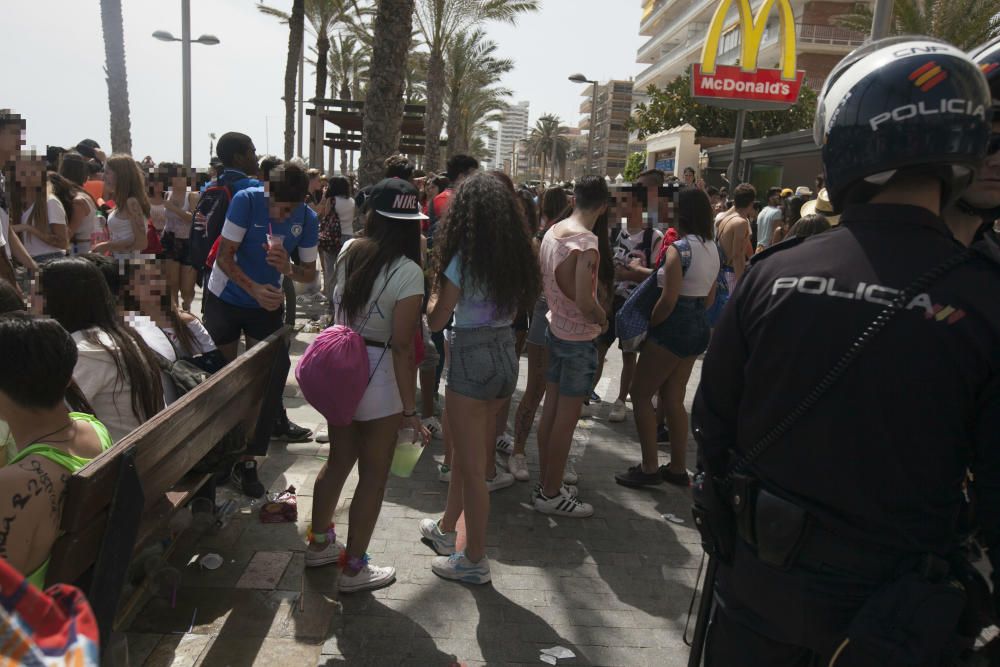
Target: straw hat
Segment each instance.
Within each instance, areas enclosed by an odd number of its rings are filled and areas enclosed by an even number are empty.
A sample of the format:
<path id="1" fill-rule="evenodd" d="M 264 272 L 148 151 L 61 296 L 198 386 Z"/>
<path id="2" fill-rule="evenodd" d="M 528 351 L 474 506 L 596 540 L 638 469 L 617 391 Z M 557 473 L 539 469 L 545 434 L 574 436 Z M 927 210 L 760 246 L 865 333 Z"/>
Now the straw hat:
<path id="1" fill-rule="evenodd" d="M 839 223 L 840 215 L 834 215 L 834 211 L 825 187 L 819 191 L 817 198 L 808 201 L 804 203 L 801 209 L 801 216 L 817 213 L 824 215 L 832 226 Z"/>

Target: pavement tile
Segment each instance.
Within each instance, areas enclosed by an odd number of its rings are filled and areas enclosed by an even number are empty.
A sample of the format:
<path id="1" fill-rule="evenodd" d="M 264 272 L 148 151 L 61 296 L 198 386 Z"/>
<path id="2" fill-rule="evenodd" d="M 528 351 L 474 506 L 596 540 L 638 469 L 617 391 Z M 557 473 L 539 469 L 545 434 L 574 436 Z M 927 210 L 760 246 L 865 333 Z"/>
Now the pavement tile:
<path id="1" fill-rule="evenodd" d="M 158 643 L 144 663 L 133 663 L 137 664 L 143 664 L 147 667 L 193 667 L 198 664 L 198 660 L 213 639 L 212 636 L 192 634 L 181 634 L 177 635 L 167 635 Z"/>
<path id="2" fill-rule="evenodd" d="M 272 551 L 262 551 L 255 554 L 240 578 L 236 584 L 236 588 L 267 589 L 275 589 L 292 557 L 292 553 L 287 551 L 278 552 Z"/>

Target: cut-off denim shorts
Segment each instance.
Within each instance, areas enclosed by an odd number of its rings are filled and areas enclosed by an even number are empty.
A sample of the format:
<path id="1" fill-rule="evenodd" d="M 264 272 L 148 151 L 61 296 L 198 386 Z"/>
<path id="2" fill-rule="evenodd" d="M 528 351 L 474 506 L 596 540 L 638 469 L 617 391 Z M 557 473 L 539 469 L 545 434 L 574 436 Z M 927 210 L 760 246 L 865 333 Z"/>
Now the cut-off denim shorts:
<path id="1" fill-rule="evenodd" d="M 678 301 L 669 317 L 663 322 L 649 330 L 648 339 L 665 348 L 677 357 L 681 358 L 699 355 L 707 349 L 710 336 L 710 330 L 704 297 L 682 297 Z"/>
<path id="2" fill-rule="evenodd" d="M 514 332 L 510 326 L 474 328 L 453 328 L 451 335 L 451 350 L 447 381 L 448 388 L 461 395 L 478 400 L 506 399 L 512 395 L 516 386 L 518 374 L 518 362 L 515 350 Z"/>
<path id="3" fill-rule="evenodd" d="M 547 329 L 545 333 L 549 352 L 549 365 L 546 376 L 547 383 L 557 383 L 560 395 L 570 397 L 590 397 L 598 366 L 598 356 L 595 341 L 568 341 L 558 338 Z"/>

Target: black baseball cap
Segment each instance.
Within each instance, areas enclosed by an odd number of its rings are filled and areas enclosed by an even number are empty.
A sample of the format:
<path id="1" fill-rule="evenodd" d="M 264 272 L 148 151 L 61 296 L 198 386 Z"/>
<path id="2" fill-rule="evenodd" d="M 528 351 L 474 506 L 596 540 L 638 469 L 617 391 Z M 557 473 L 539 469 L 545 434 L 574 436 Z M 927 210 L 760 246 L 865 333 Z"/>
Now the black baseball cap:
<path id="1" fill-rule="evenodd" d="M 400 178 L 387 178 L 376 184 L 372 189 L 367 202 L 369 206 L 381 215 L 389 218 L 403 220 L 425 220 L 429 217 L 420 212 L 419 191 L 409 182 Z"/>

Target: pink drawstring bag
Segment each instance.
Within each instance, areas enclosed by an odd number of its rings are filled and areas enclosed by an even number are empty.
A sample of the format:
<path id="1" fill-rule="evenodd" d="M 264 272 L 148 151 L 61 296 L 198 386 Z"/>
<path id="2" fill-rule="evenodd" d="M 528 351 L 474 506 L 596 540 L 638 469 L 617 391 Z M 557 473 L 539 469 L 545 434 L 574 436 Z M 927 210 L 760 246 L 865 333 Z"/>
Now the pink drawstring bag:
<path id="1" fill-rule="evenodd" d="M 327 421 L 330 426 L 347 426 L 352 423 L 354 415 L 377 368 L 371 370 L 366 344 L 362 335 L 346 326 L 337 324 L 322 331 L 308 347 L 296 366 L 295 375 L 304 397 Z M 388 277 L 374 300 L 365 319 L 358 328 L 363 330 L 371 316 L 375 306 L 398 267 Z M 379 361 L 379 365 L 391 345 L 389 340 L 384 345 Z"/>
<path id="2" fill-rule="evenodd" d="M 332 426 L 346 426 L 351 424 L 356 410 L 366 390 L 370 375 L 369 359 L 363 337 L 348 327 L 341 325 L 335 325 L 322 331 L 309 346 L 296 366 L 295 375 L 304 397 L 327 421 Z"/>

